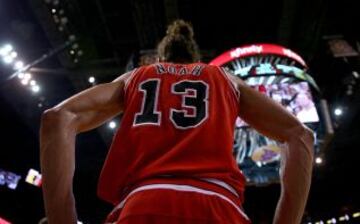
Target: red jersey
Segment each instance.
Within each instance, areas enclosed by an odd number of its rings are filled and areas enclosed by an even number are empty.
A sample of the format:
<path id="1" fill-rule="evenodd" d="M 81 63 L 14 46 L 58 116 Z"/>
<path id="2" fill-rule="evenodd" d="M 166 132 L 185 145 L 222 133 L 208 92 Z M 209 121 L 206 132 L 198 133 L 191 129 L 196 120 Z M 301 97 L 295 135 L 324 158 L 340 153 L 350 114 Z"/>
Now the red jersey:
<path id="1" fill-rule="evenodd" d="M 99 180 L 98 193 L 101 198 L 116 205 L 135 185 L 145 181 L 165 177 L 172 177 L 179 182 L 188 179 L 212 179 L 219 180 L 231 186 L 242 200 L 245 181 L 232 154 L 234 127 L 238 112 L 239 94 L 221 68 L 200 63 L 186 64 L 160 63 L 141 67 L 135 70 L 126 82 L 124 89 L 124 111 L 119 129 L 114 138 Z"/>

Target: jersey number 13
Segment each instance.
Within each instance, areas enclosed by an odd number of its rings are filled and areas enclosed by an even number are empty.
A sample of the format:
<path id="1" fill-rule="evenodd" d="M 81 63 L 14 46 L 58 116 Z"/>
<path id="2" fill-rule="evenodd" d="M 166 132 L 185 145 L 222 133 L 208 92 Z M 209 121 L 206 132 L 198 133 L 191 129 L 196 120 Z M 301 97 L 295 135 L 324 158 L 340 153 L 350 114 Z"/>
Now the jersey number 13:
<path id="1" fill-rule="evenodd" d="M 208 116 L 208 98 L 209 88 L 208 84 L 202 81 L 185 80 L 172 84 L 171 93 L 175 95 L 181 95 L 182 104 L 181 105 L 181 109 L 170 108 L 169 118 L 175 127 L 181 129 L 187 129 L 196 127 L 206 120 Z M 134 126 L 143 125 L 160 125 L 162 112 L 157 110 L 159 95 L 159 90 L 161 83 L 161 79 L 149 79 L 139 84 L 139 91 L 143 92 L 143 97 L 141 111 L 135 114 L 134 122 Z M 186 108 L 191 108 L 192 112 L 191 114 Z"/>

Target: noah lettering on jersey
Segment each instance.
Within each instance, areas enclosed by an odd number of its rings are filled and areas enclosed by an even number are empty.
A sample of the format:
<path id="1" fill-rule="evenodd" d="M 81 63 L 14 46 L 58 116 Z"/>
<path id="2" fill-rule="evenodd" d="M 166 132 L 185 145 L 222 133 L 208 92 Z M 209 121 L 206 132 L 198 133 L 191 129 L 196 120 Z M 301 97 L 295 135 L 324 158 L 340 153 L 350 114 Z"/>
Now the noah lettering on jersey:
<path id="1" fill-rule="evenodd" d="M 194 65 L 192 69 L 189 70 L 189 68 L 185 66 L 183 66 L 176 68 L 176 66 L 172 65 L 157 64 L 153 65 L 155 66 L 157 73 L 158 74 L 164 74 L 181 75 L 193 75 L 197 76 L 201 75 L 201 73 L 204 67 L 203 65 Z"/>

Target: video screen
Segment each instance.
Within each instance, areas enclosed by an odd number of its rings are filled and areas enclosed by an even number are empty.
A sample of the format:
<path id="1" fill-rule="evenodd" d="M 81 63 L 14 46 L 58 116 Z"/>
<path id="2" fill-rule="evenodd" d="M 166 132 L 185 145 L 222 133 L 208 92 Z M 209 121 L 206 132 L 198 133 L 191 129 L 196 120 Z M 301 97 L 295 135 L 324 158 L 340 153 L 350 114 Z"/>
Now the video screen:
<path id="1" fill-rule="evenodd" d="M 278 182 L 279 178 L 280 157 L 283 145 L 281 143 L 262 135 L 252 128 L 239 118 L 237 118 L 234 136 L 234 143 L 233 154 L 238 164 L 246 177 L 248 184 L 262 185 L 266 185 L 273 182 Z M 290 84 L 288 83 L 282 83 L 278 84 L 253 86 L 253 88 L 262 93 L 265 94 L 283 106 L 298 118 L 301 122 L 306 123 L 318 122 L 319 118 L 309 87 L 308 83 L 304 82 Z"/>
<path id="2" fill-rule="evenodd" d="M 293 114 L 303 123 L 319 122 L 319 118 L 308 83 L 304 82 L 300 82 L 294 84 L 284 83 L 268 85 L 262 85 L 252 87 L 260 92 L 265 94 L 277 102 L 284 106 L 287 110 Z M 238 118 L 236 122 L 236 127 L 240 127 L 247 126 L 247 124 L 239 118 Z"/>

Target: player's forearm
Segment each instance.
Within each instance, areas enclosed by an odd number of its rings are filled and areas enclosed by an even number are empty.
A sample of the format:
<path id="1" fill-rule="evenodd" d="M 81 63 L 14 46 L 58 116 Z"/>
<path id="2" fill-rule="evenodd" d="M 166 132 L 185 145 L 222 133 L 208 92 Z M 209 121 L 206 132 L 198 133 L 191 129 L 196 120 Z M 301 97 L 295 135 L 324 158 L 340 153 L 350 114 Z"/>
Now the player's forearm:
<path id="1" fill-rule="evenodd" d="M 43 190 L 46 213 L 50 224 L 76 223 L 77 219 L 76 216 L 75 203 L 72 191 L 72 182 L 75 165 L 75 139 L 76 133 L 74 129 L 71 125 L 71 115 L 53 110 L 50 110 L 43 115 L 42 120 L 40 134 L 40 141 L 41 167 L 43 178 Z"/>
<path id="2" fill-rule="evenodd" d="M 313 144 L 313 139 L 312 132 L 307 129 L 303 129 L 299 126 L 290 137 L 286 142 L 286 146 L 282 154 L 282 160 L 280 176 L 281 176 L 281 195 L 277 206 L 273 224 L 300 224 L 306 204 L 310 187 L 313 162 L 313 156 L 312 152 Z"/>

